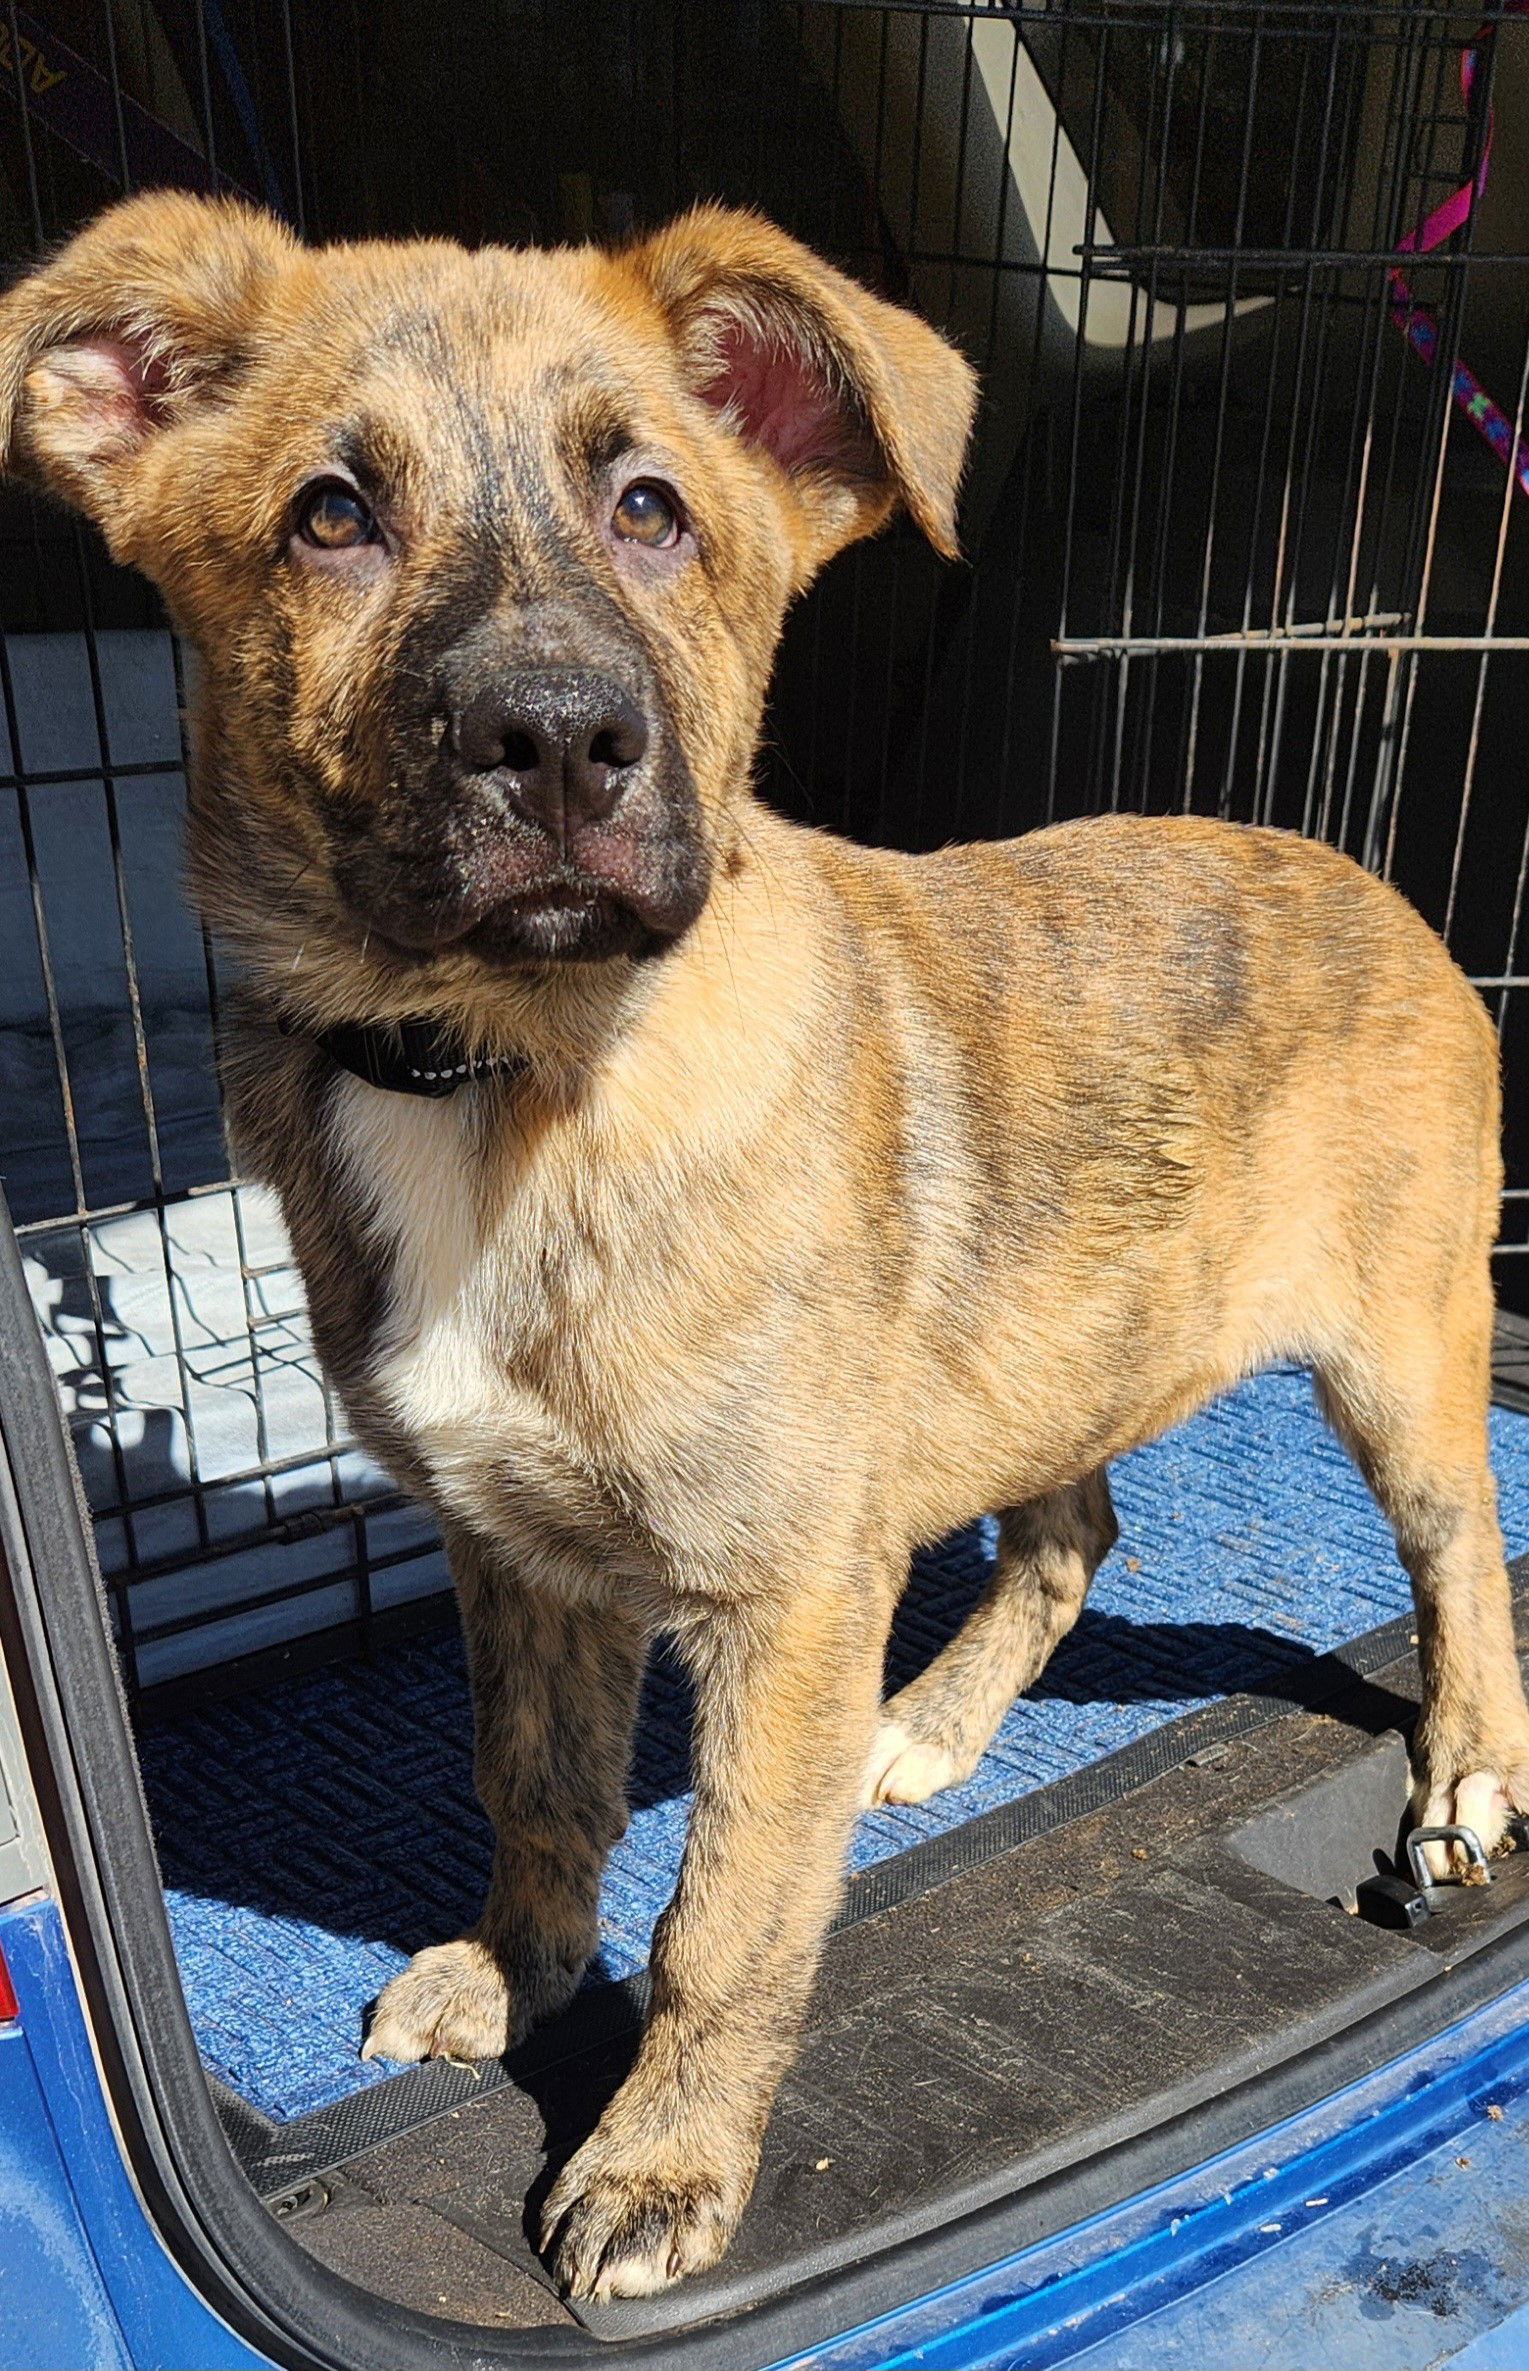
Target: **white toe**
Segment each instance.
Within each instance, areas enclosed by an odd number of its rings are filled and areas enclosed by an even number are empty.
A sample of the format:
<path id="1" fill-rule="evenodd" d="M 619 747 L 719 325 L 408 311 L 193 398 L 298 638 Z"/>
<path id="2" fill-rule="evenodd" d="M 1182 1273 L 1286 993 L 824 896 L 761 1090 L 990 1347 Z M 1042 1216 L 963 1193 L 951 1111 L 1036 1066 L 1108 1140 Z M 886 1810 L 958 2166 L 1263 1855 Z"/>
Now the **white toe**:
<path id="1" fill-rule="evenodd" d="M 862 1809 L 882 1803 L 913 1805 L 959 1780 L 963 1774 L 948 1748 L 914 1739 L 897 1723 L 885 1722 L 879 1727 L 868 1762 L 861 1797 Z"/>
<path id="2" fill-rule="evenodd" d="M 1451 1788 L 1440 1788 L 1430 1797 L 1424 1819 L 1418 1824 L 1429 1826 L 1453 1825 L 1469 1828 L 1477 1835 L 1485 1852 L 1490 1853 L 1500 1839 L 1512 1806 L 1504 1789 L 1492 1772 L 1471 1772 Z M 1431 1880 L 1441 1883 L 1453 1876 L 1470 1878 L 1474 1866 L 1455 1848 L 1440 1843 L 1424 1846 L 1424 1856 Z"/>
<path id="3" fill-rule="evenodd" d="M 1456 1824 L 1471 1828 L 1479 1838 L 1485 1850 L 1490 1853 L 1501 1837 L 1511 1808 L 1507 1795 L 1493 1773 L 1477 1771 L 1464 1778 L 1456 1791 L 1454 1820 Z"/>

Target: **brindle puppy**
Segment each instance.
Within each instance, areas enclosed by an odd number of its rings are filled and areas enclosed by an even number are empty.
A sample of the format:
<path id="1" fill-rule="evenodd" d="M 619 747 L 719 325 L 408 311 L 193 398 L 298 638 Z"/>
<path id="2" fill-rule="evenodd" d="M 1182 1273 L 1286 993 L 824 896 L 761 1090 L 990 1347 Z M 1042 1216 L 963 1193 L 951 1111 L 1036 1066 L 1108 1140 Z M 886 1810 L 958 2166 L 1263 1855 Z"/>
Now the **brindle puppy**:
<path id="1" fill-rule="evenodd" d="M 642 2294 L 719 2256 L 747 2198 L 772 2095 L 793 2047 L 859 1802 L 914 1801 L 970 1772 L 1010 1700 L 1037 1676 L 1115 1535 L 1104 1466 L 1269 1359 L 1301 1358 L 1392 1523 L 1416 1593 L 1426 1692 L 1416 1744 L 1416 1812 L 1498 1835 L 1510 1803 L 1529 1809 L 1529 1723 L 1516 1669 L 1486 1436 L 1498 1107 L 1493 1033 L 1436 939 L 1396 895 L 1323 846 L 1207 822 L 1109 819 L 913 861 L 785 826 L 751 801 L 750 770 L 781 614 L 829 555 L 903 504 L 947 553 L 973 385 L 944 343 L 757 220 L 706 209 L 621 254 L 367 245 L 311 252 L 239 206 L 160 194 L 108 213 L 0 309 L 0 406 L 19 456 L 157 582 L 198 657 L 191 866 L 200 905 L 242 958 L 250 989 L 228 1088 L 249 1161 L 281 1194 L 325 1362 L 363 1440 L 442 1520 L 463 1605 L 478 1709 L 478 1782 L 498 1835 L 491 1894 L 473 1933 L 424 1952 L 384 1991 L 367 2048 L 390 2057 L 489 2056 L 568 1998 L 594 1945 L 601 1861 L 620 1829 L 633 1705 L 648 1639 L 675 1631 L 698 1681 L 695 1809 L 679 1888 L 654 1940 L 652 2016 L 631 2076 L 551 2191 L 544 2232 L 564 2282 L 581 2295 Z M 882 1649 L 913 1545 L 1000 1508 L 997 1577 L 957 1642 L 883 1710 Z M 468 1083 L 436 1101 L 363 1083 L 340 1025 L 431 1021 Z"/>

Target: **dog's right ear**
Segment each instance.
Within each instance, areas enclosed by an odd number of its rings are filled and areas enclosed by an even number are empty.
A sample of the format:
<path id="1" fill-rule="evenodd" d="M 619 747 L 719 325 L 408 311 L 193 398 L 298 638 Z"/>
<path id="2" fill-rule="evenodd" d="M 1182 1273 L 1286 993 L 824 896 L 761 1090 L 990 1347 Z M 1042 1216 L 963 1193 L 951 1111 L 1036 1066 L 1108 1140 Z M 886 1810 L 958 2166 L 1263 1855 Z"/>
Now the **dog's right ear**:
<path id="1" fill-rule="evenodd" d="M 298 250 L 291 234 L 273 218 L 235 201 L 156 191 L 116 205 L 0 300 L 0 466 L 27 469 L 98 522 L 118 557 L 128 557 L 135 482 L 159 432 L 184 418 L 237 368 L 279 272 Z"/>
<path id="2" fill-rule="evenodd" d="M 639 277 L 663 315 L 693 391 L 723 416 L 739 438 L 777 464 L 799 507 L 799 588 L 845 542 L 876 531 L 900 502 L 943 556 L 957 555 L 956 500 L 976 399 L 976 377 L 960 353 L 915 314 L 876 297 L 761 217 L 707 203 L 620 255 L 621 268 Z"/>

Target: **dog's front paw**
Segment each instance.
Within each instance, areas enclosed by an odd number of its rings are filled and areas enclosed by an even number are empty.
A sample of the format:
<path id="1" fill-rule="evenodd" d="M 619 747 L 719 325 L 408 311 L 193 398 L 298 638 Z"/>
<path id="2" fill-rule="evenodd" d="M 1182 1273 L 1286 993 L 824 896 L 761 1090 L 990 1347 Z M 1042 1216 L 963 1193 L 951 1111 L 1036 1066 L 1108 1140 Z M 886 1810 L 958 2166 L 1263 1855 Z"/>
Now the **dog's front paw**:
<path id="1" fill-rule="evenodd" d="M 434 2057 L 471 2062 L 501 2056 L 531 2025 L 563 2005 L 576 1987 L 579 1969 L 546 1964 L 512 1986 L 494 1955 L 477 1939 L 467 1937 L 417 1952 L 407 1967 L 389 1981 L 378 1998 L 361 2053 L 362 2057 L 412 2061 Z"/>
<path id="2" fill-rule="evenodd" d="M 736 2227 L 752 2184 L 752 2166 L 743 2174 L 726 2175 L 716 2166 L 644 2165 L 597 2130 L 566 2166 L 549 2195 L 541 2218 L 541 2244 L 565 2294 L 597 2301 L 654 2294 L 685 2275 L 706 2269 L 721 2257 Z"/>

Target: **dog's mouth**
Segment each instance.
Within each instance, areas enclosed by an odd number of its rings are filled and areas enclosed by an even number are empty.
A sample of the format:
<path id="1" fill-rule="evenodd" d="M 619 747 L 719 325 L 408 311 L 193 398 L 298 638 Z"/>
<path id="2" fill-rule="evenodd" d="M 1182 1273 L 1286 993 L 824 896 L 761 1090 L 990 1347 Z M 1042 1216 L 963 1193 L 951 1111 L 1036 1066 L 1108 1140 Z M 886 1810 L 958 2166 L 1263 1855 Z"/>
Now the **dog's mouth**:
<path id="1" fill-rule="evenodd" d="M 466 955 L 494 968 L 551 962 L 597 962 L 623 955 L 638 960 L 658 953 L 684 934 L 704 901 L 708 869 L 698 851 L 688 864 L 659 868 L 661 877 L 627 884 L 568 869 L 485 900 L 456 883 L 432 897 L 416 879 L 407 886 L 377 881 L 372 867 L 340 866 L 338 884 L 344 904 L 364 946 L 415 970 L 445 957 Z"/>
<path id="2" fill-rule="evenodd" d="M 454 942 L 491 966 L 538 961 L 598 961 L 620 954 L 637 957 L 655 954 L 679 932 L 664 932 L 604 885 L 564 880 L 525 891 L 496 904 Z"/>

